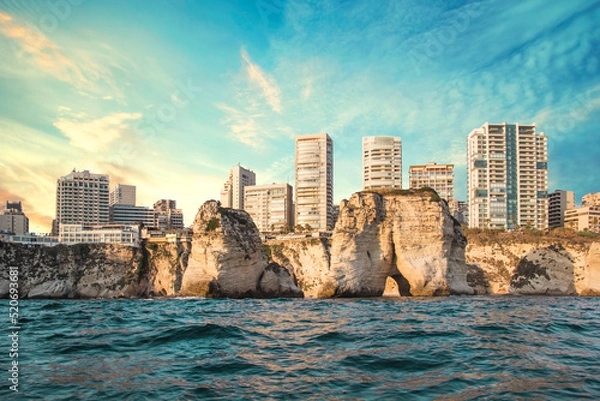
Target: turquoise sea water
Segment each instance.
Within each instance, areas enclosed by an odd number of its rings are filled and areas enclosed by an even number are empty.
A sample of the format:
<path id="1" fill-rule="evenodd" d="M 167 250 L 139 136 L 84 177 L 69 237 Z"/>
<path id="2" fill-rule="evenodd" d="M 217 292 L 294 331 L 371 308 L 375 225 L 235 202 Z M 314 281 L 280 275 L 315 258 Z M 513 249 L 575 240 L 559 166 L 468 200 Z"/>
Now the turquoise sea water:
<path id="1" fill-rule="evenodd" d="M 238 400 L 439 400 L 600 399 L 600 299 L 560 297 L 450 297 L 444 298 L 354 299 L 336 300 L 229 300 L 186 299 L 143 300 L 20 300 L 21 328 L 19 340 L 19 391 L 17 399 L 38 400 Z M 4 336 L 2 358 L 4 376 L 0 399 L 12 399 L 16 395 L 8 388 L 9 338 Z M 1 303 L 8 312 L 8 301 Z"/>

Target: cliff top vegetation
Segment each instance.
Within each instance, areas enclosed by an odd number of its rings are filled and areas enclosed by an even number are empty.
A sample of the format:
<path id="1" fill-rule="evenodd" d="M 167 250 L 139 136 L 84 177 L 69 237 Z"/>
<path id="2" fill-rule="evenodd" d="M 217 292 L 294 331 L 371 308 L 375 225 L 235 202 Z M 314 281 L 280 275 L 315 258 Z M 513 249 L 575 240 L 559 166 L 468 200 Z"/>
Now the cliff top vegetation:
<path id="1" fill-rule="evenodd" d="M 463 232 L 467 239 L 469 244 L 486 245 L 491 245 L 495 243 L 501 245 L 507 245 L 523 243 L 540 244 L 555 242 L 565 244 L 586 246 L 595 241 L 600 241 L 600 234 L 587 231 L 581 232 L 576 232 L 572 230 L 560 228 L 551 230 L 542 231 L 531 228 L 522 228 L 509 232 L 498 230 L 471 228 L 463 228 Z"/>

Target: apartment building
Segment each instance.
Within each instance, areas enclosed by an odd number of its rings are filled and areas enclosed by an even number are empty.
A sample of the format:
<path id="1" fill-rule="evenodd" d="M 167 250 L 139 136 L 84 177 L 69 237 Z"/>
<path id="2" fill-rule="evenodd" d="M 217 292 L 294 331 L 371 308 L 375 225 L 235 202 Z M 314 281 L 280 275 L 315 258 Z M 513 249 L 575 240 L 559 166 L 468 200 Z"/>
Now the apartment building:
<path id="1" fill-rule="evenodd" d="M 536 133 L 536 125 L 510 124 L 506 123 L 500 124 L 485 124 L 475 129 L 467 137 L 467 156 L 469 220 L 469 227 L 501 229 L 512 229 L 518 226 L 529 226 L 541 229 L 546 228 L 548 223 L 547 174 L 547 137 L 542 133 Z"/>
<path id="2" fill-rule="evenodd" d="M 450 205 L 454 199 L 454 164 L 439 164 L 431 162 L 424 165 L 414 165 L 409 167 L 409 185 L 410 189 L 419 189 L 423 187 L 429 187 L 435 190 L 441 198 L 445 199 Z"/>
<path id="3" fill-rule="evenodd" d="M 401 138 L 392 136 L 372 136 L 370 137 L 363 137 L 362 146 L 363 189 L 402 189 L 402 151 Z"/>
<path id="4" fill-rule="evenodd" d="M 548 195 L 548 228 L 557 228 L 564 227 L 565 220 L 564 219 L 564 213 L 566 210 L 575 208 L 575 195 L 573 191 L 556 190 Z"/>
<path id="5" fill-rule="evenodd" d="M 566 210 L 564 214 L 564 227 L 577 231 L 587 231 L 600 232 L 600 205 L 591 205 L 589 206 L 584 206 L 577 208 Z"/>
<path id="6" fill-rule="evenodd" d="M 582 197 L 582 205 L 585 206 L 591 206 L 600 205 L 600 192 L 596 193 L 591 193 L 587 194 Z"/>
<path id="7" fill-rule="evenodd" d="M 175 200 L 167 199 L 161 199 L 154 203 L 154 210 L 155 222 L 154 227 L 161 229 L 166 229 L 170 228 L 183 229 L 184 225 L 183 213 L 181 209 L 177 209 Z"/>
<path id="8" fill-rule="evenodd" d="M 220 199 L 222 207 L 237 209 L 244 209 L 244 188 L 247 186 L 252 186 L 256 184 L 256 176 L 254 172 L 241 166 L 239 164 L 233 167 L 230 171 L 228 180 L 225 182 L 223 190 L 222 189 Z"/>
<path id="9" fill-rule="evenodd" d="M 128 185 L 118 184 L 110 190 L 109 195 L 109 207 L 116 204 L 125 205 L 129 205 L 136 206 L 136 186 Z"/>
<path id="10" fill-rule="evenodd" d="M 10 232 L 11 233 L 21 235 L 29 233 L 29 218 L 24 214 L 21 201 L 13 202 L 6 201 L 5 209 L 0 216 L 0 231 Z"/>
<path id="11" fill-rule="evenodd" d="M 293 191 L 291 185 L 287 184 L 270 184 L 272 185 L 245 186 L 244 210 L 249 214 L 260 232 L 280 233 L 291 230 L 294 226 L 293 217 Z"/>
<path id="12" fill-rule="evenodd" d="M 56 217 L 53 223 L 53 232 L 58 234 L 60 224 L 77 224 L 92 225 L 107 224 L 109 221 L 109 176 L 106 174 L 94 174 L 86 170 L 80 172 L 73 170 L 70 174 L 60 177 L 57 181 L 56 208 Z"/>
<path id="13" fill-rule="evenodd" d="M 296 136 L 295 149 L 295 225 L 309 226 L 315 231 L 330 231 L 333 227 L 332 211 L 333 201 L 333 142 L 327 133 L 314 134 Z"/>

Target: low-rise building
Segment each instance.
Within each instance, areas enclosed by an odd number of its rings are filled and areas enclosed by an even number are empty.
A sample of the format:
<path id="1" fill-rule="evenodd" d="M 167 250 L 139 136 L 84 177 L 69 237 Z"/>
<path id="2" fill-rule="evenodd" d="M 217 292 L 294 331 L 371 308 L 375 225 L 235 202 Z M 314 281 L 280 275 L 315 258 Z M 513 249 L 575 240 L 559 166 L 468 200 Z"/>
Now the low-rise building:
<path id="1" fill-rule="evenodd" d="M 161 229 L 167 229 L 171 228 L 180 229 L 184 228 L 183 211 L 176 208 L 176 201 L 169 199 L 161 199 L 154 203 L 155 227 Z"/>
<path id="2" fill-rule="evenodd" d="M 133 246 L 139 246 L 140 236 L 139 226 L 135 225 L 125 225 L 113 224 L 97 226 L 85 226 L 81 224 L 61 224 L 59 231 L 59 242 L 68 245 L 80 243 L 112 243 L 123 244 Z"/>
<path id="3" fill-rule="evenodd" d="M 46 246 L 51 247 L 59 244 L 58 237 L 54 236 L 44 235 L 37 235 L 33 233 L 19 234 L 15 234 L 7 232 L 0 232 L 0 240 L 6 242 L 15 243 L 32 246 Z"/>
<path id="4" fill-rule="evenodd" d="M 596 206 L 583 206 L 583 207 L 566 210 L 564 216 L 564 227 L 578 231 L 585 231 L 587 230 L 596 232 L 600 232 L 600 205 Z"/>
<path id="5" fill-rule="evenodd" d="M 154 210 L 143 206 L 136 206 L 125 204 L 115 204 L 109 207 L 109 217 L 110 223 L 127 225 L 138 224 L 142 224 L 146 227 L 156 227 L 156 219 Z"/>

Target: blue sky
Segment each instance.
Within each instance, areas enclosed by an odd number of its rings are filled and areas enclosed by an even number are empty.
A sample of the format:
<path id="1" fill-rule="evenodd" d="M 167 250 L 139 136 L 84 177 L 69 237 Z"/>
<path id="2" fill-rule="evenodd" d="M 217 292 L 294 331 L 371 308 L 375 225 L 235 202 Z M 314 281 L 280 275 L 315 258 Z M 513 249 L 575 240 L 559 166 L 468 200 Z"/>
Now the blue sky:
<path id="1" fill-rule="evenodd" d="M 334 187 L 336 203 L 361 189 L 361 137 L 373 135 L 396 135 L 402 137 L 404 182 L 407 187 L 408 165 L 432 162 L 455 164 L 457 198 L 466 199 L 466 135 L 486 122 L 535 123 L 549 138 L 549 189 L 574 190 L 578 200 L 586 193 L 600 191 L 596 174 L 600 169 L 600 55 L 600 1 L 408 1 L 288 1 L 282 0 L 232 1 L 182 1 L 0 0 L 0 200 L 23 200 L 33 231 L 48 232 L 54 215 L 56 179 L 74 169 L 111 174 L 111 182 L 137 185 L 139 205 L 150 205 L 159 198 L 176 199 L 190 225 L 197 208 L 208 199 L 217 198 L 230 168 L 238 162 L 256 172 L 258 184 L 293 181 L 294 136 L 327 131 L 334 140 Z"/>

